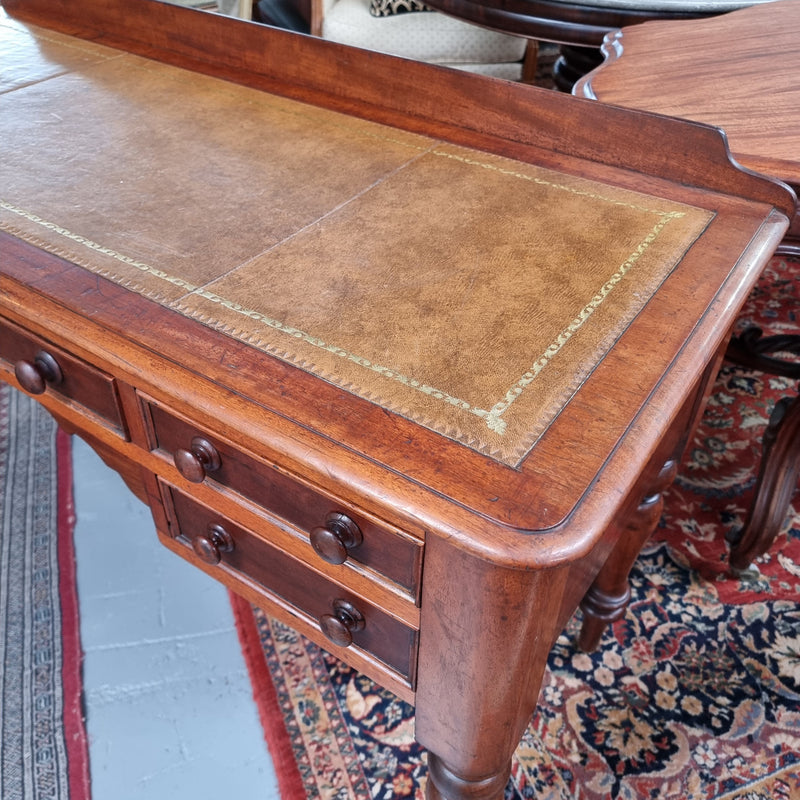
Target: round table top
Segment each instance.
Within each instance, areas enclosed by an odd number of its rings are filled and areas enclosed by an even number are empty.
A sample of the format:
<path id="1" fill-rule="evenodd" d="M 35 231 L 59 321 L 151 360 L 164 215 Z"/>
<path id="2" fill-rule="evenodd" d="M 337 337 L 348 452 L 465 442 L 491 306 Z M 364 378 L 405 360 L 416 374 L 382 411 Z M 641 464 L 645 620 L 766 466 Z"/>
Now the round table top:
<path id="1" fill-rule="evenodd" d="M 742 165 L 800 187 L 800 2 L 794 0 L 777 0 L 712 18 L 674 22 L 651 22 L 626 28 L 609 35 L 603 49 L 607 61 L 577 83 L 572 93 L 614 104 L 715 125 L 725 130 L 732 153 Z"/>
<path id="2" fill-rule="evenodd" d="M 428 5 L 447 14 L 502 32 L 574 46 L 599 48 L 606 33 L 624 26 L 655 19 L 678 19 L 716 15 L 772 0 L 426 0 Z"/>
<path id="3" fill-rule="evenodd" d="M 774 1 L 772 0 L 570 0 L 562 4 L 566 6 L 584 6 L 596 9 L 618 9 L 633 10 L 643 12 L 662 12 L 672 14 L 687 14 L 708 15 L 724 13 L 762 3 Z"/>

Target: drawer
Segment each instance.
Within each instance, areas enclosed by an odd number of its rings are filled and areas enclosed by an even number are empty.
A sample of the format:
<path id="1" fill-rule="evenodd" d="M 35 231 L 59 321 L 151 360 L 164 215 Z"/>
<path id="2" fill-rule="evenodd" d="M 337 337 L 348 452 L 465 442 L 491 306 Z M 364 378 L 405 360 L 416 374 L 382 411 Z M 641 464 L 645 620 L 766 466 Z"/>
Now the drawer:
<path id="1" fill-rule="evenodd" d="M 252 532 L 231 522 L 174 487 L 160 481 L 170 535 L 193 550 L 195 555 L 207 564 L 256 584 L 270 595 L 276 596 L 316 622 L 324 635 L 333 643 L 341 647 L 353 647 L 368 652 L 411 682 L 413 666 L 416 660 L 417 632 L 373 605 L 311 569 L 305 564 L 274 547 Z"/>
<path id="2" fill-rule="evenodd" d="M 0 359 L 6 362 L 15 373 L 19 384 L 28 394 L 37 395 L 45 393 L 52 394 L 92 412 L 103 422 L 121 435 L 125 435 L 125 426 L 114 379 L 105 373 L 8 321 L 0 318 Z"/>
<path id="3" fill-rule="evenodd" d="M 416 602 L 418 597 L 422 556 L 422 542 L 356 509 L 351 508 L 295 477 L 289 476 L 270 465 L 201 430 L 192 423 L 151 401 L 148 406 L 148 415 L 154 448 L 173 461 L 183 476 L 191 481 L 223 485 L 298 529 L 308 537 L 318 557 L 331 563 L 358 562 L 405 589 Z"/>

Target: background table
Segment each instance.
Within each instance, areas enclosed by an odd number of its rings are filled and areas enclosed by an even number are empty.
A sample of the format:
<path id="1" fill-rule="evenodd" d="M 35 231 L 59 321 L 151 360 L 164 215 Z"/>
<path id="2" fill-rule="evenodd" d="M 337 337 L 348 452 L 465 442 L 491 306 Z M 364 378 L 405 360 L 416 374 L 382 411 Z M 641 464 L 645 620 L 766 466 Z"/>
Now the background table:
<path id="1" fill-rule="evenodd" d="M 667 23 L 657 22 L 623 29 L 608 35 L 603 47 L 607 62 L 577 83 L 574 94 L 615 104 L 718 125 L 725 131 L 734 157 L 745 167 L 774 176 L 790 184 L 797 193 L 800 185 L 800 4 L 795 0 L 780 0 L 711 19 Z M 743 531 L 732 545 L 731 566 L 740 570 L 769 548 L 782 525 L 797 482 L 800 456 L 800 398 L 779 404 L 764 437 L 765 447 L 755 501 Z M 800 352 L 800 336 L 763 338 L 755 328 L 736 338 L 728 352 L 730 360 L 789 378 L 800 377 L 800 365 L 767 357 L 768 352 Z M 787 235 L 777 252 L 800 258 L 800 214 L 796 213 Z"/>
<path id="2" fill-rule="evenodd" d="M 562 44 L 561 55 L 554 67 L 554 77 L 557 87 L 568 92 L 576 81 L 599 64 L 602 59 L 599 49 L 606 34 L 622 27 L 651 20 L 674 20 L 717 15 L 771 0 L 572 0 L 565 2 L 558 0 L 432 0 L 429 5 L 441 11 L 495 30 Z"/>
<path id="3" fill-rule="evenodd" d="M 606 63 L 576 83 L 574 94 L 611 104 L 655 112 L 719 126 L 725 131 L 732 153 L 740 165 L 785 181 L 797 191 L 800 184 L 800 5 L 795 0 L 780 0 L 709 19 L 674 22 L 654 22 L 625 28 L 608 34 L 603 47 Z M 800 256 L 800 218 L 797 213 L 780 251 Z"/>

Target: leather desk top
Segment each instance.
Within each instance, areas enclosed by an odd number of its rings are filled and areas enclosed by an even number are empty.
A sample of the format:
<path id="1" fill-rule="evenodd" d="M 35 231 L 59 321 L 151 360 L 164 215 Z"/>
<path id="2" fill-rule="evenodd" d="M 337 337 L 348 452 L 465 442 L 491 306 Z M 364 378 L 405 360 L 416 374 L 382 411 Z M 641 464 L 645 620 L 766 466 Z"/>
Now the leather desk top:
<path id="1" fill-rule="evenodd" d="M 712 218 L 708 211 L 572 177 L 312 107 L 82 42 L 64 42 L 48 31 L 29 43 L 59 59 L 80 54 L 80 64 L 69 73 L 25 85 L 7 94 L 0 129 L 5 154 L 0 167 L 0 227 L 13 234 L 508 465 L 516 466 Z"/>

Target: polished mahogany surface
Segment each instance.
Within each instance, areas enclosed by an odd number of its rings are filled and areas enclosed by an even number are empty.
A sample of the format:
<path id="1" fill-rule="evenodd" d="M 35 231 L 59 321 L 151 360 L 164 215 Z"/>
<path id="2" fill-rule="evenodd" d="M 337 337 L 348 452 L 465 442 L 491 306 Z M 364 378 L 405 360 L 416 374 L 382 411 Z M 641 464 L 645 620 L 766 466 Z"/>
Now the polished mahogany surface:
<path id="1" fill-rule="evenodd" d="M 430 5 L 443 12 L 495 30 L 562 44 L 561 53 L 554 66 L 554 81 L 561 91 L 570 91 L 577 80 L 601 61 L 599 49 L 606 34 L 625 26 L 630 26 L 653 20 L 677 20 L 711 16 L 722 14 L 767 0 L 575 0 L 564 2 L 560 0 L 431 0 Z"/>
<path id="2" fill-rule="evenodd" d="M 796 189 L 800 186 L 800 81 L 800 5 L 794 0 L 779 0 L 709 19 L 670 23 L 658 21 L 610 33 L 603 47 L 606 61 L 576 85 L 575 94 L 609 103 L 712 124 L 724 130 L 734 158 L 744 166 L 786 182 Z M 795 217 L 790 236 L 800 241 L 800 217 Z"/>
<path id="3" fill-rule="evenodd" d="M 800 184 L 800 6 L 795 0 L 782 0 L 713 19 L 676 24 L 654 23 L 625 29 L 609 34 L 603 47 L 605 63 L 576 84 L 575 94 L 629 107 L 644 109 L 717 125 L 724 130 L 735 160 L 748 168 L 774 176 L 790 185 L 797 194 Z M 753 504 L 743 528 L 731 542 L 730 563 L 734 570 L 745 570 L 755 558 L 768 550 L 781 529 L 797 483 L 800 442 L 797 436 L 800 402 L 796 395 L 787 396 L 775 409 L 765 433 L 762 461 Z M 793 361 L 784 361 L 772 354 L 800 353 L 800 334 L 763 337 L 758 329 L 750 328 L 734 339 L 727 355 L 731 361 L 772 374 L 793 378 L 800 376 L 800 367 Z M 800 257 L 800 210 L 777 252 Z"/>
<path id="4" fill-rule="evenodd" d="M 85 437 L 151 508 L 163 544 L 415 704 L 417 737 L 430 751 L 429 798 L 498 800 L 507 781 L 509 758 L 534 708 L 549 648 L 581 601 L 588 621 L 580 644 L 593 647 L 606 623 L 624 610 L 627 571 L 656 520 L 660 497 L 699 409 L 737 310 L 787 227 L 794 198 L 778 183 L 743 172 L 729 161 L 721 135 L 712 129 L 393 58 L 145 0 L 132 4 L 114 0 L 7 0 L 2 21 L 4 60 L 15 65 L 0 101 L 3 150 L 0 208 L 0 377 L 38 397 L 66 428 Z"/>
<path id="5" fill-rule="evenodd" d="M 430 5 L 445 12 L 481 25 L 516 34 L 568 44 L 599 47 L 607 33 L 618 28 L 651 20 L 686 19 L 726 13 L 759 2 L 769 2 L 769 0 L 585 0 L 562 1 L 557 0 L 467 0 L 434 0 Z"/>

